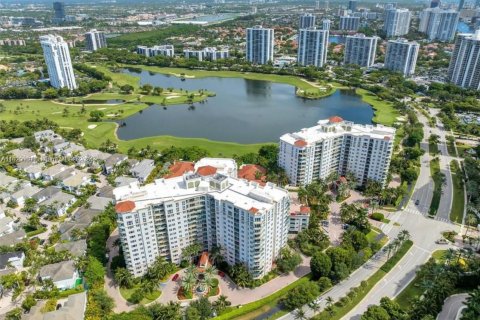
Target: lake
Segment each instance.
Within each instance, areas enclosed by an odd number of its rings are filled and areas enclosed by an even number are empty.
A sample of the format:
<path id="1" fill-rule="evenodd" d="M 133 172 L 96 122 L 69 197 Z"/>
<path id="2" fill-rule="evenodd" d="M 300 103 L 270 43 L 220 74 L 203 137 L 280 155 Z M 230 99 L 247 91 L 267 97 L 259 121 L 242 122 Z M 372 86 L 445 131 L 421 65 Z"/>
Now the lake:
<path id="1" fill-rule="evenodd" d="M 118 128 L 117 134 L 120 139 L 127 140 L 151 136 L 166 135 L 189 138 L 198 138 L 247 144 L 253 143 L 276 142 L 282 134 L 315 125 L 318 120 L 337 115 L 360 124 L 370 124 L 373 116 L 373 109 L 352 91 L 337 90 L 333 95 L 317 100 L 308 100 L 295 96 L 296 88 L 290 85 L 266 81 L 213 77 L 194 79 L 187 79 L 183 81 L 178 77 L 144 71 L 123 70 L 124 73 L 140 77 L 140 83 L 167 88 L 181 88 L 189 91 L 203 89 L 215 92 L 217 96 L 209 98 L 205 103 L 195 103 L 193 108 L 188 105 L 172 105 L 165 108 L 159 105 L 152 105 L 142 111 L 119 122 L 126 125 Z"/>

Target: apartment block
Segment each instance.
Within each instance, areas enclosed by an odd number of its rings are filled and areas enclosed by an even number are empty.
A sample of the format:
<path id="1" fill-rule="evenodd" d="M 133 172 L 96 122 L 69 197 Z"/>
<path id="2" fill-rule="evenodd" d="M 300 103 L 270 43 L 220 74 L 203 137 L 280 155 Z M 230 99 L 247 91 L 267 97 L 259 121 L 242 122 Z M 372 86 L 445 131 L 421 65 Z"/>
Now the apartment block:
<path id="1" fill-rule="evenodd" d="M 449 67 L 448 76 L 449 81 L 461 87 L 477 90 L 480 90 L 480 30 L 478 30 L 473 34 L 458 34 L 456 40 Z"/>
<path id="2" fill-rule="evenodd" d="M 416 42 L 410 42 L 405 39 L 400 39 L 396 40 L 392 40 L 388 41 L 386 53 L 385 58 L 385 68 L 394 71 L 401 72 L 405 76 L 410 76 L 414 74 L 419 50 L 419 44 Z"/>

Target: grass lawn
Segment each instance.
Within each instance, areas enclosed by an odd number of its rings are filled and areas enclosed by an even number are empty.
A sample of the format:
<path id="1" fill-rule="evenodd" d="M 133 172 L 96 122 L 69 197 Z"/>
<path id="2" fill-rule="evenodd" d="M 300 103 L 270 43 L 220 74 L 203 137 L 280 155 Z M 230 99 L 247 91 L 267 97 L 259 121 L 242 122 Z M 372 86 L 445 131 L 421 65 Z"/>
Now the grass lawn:
<path id="1" fill-rule="evenodd" d="M 369 104 L 373 107 L 375 111 L 375 115 L 373 119 L 373 122 L 389 126 L 393 125 L 397 120 L 400 115 L 398 111 L 394 108 L 392 103 L 383 100 L 379 98 L 374 94 L 364 89 L 356 88 L 356 93 L 360 95 L 363 101 Z"/>
<path id="2" fill-rule="evenodd" d="M 447 136 L 447 140 L 446 138 L 447 144 L 447 150 L 449 155 L 454 156 L 456 157 L 457 155 L 455 147 L 455 142 L 454 138 L 453 136 Z M 450 140 L 449 141 L 449 137 L 451 137 L 450 139 L 452 139 L 453 137 L 453 140 Z"/>
<path id="3" fill-rule="evenodd" d="M 439 161 L 438 158 L 436 158 L 430 161 L 430 172 L 434 182 L 434 188 L 433 195 L 430 206 L 429 210 L 429 214 L 432 215 L 436 215 L 439 205 L 441 196 L 442 188 L 442 179 L 439 165 Z"/>
<path id="4" fill-rule="evenodd" d="M 365 282 L 367 283 L 363 286 L 359 286 L 357 293 L 348 299 L 347 302 L 340 306 L 338 302 L 332 305 L 331 315 L 327 310 L 325 310 L 311 319 L 318 320 L 337 320 L 341 319 L 354 308 L 357 304 L 361 302 L 374 287 L 405 255 L 413 245 L 412 240 L 406 240 L 394 255 L 390 257 L 384 265 L 369 278 Z"/>
<path id="5" fill-rule="evenodd" d="M 438 144 L 436 143 L 429 142 L 429 151 L 430 155 L 434 156 L 439 153 Z"/>
<path id="6" fill-rule="evenodd" d="M 452 160 L 450 164 L 450 168 L 452 176 L 453 186 L 453 201 L 451 210 L 450 215 L 450 220 L 459 223 L 461 223 L 463 219 L 465 200 L 463 181 L 463 173 L 459 166 L 458 161 Z"/>
<path id="7" fill-rule="evenodd" d="M 161 290 L 157 290 L 149 294 L 145 295 L 145 296 L 140 302 L 140 304 L 144 305 L 152 302 L 159 298 L 161 294 Z M 140 287 L 136 286 L 130 289 L 124 288 L 120 288 L 120 292 L 123 298 L 127 300 L 128 301 L 131 296 L 131 295 Z"/>
<path id="8" fill-rule="evenodd" d="M 472 150 L 472 146 L 466 144 L 460 143 L 457 142 L 456 145 L 457 145 L 458 155 L 463 158 L 466 157 L 467 153 L 471 148 Z"/>

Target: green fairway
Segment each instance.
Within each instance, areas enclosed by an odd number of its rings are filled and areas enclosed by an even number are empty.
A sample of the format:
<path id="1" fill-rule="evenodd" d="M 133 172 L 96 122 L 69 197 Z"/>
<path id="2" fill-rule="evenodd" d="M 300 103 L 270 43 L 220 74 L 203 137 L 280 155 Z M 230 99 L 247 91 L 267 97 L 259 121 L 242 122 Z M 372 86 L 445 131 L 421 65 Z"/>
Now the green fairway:
<path id="1" fill-rule="evenodd" d="M 381 99 L 373 93 L 361 88 L 357 88 L 356 93 L 360 95 L 363 101 L 369 104 L 373 107 L 375 111 L 375 115 L 372 122 L 389 126 L 393 125 L 397 120 L 400 115 L 398 111 L 394 108 L 392 103 L 385 101 Z"/>
<path id="2" fill-rule="evenodd" d="M 458 161 L 452 160 L 450 164 L 450 168 L 452 176 L 453 188 L 453 201 L 451 210 L 450 215 L 450 220 L 458 223 L 462 223 L 464 212 L 465 203 L 465 199 L 463 181 L 463 175 L 462 171 L 459 166 Z"/>

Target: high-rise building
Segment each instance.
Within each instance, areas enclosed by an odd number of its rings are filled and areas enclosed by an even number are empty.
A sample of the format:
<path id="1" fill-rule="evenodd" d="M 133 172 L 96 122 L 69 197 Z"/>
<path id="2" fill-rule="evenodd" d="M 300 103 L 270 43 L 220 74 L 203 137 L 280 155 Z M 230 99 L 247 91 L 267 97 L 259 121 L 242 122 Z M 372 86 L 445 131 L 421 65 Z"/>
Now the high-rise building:
<path id="1" fill-rule="evenodd" d="M 331 21 L 329 19 L 326 19 L 322 20 L 322 30 L 324 30 L 329 31 L 331 26 Z"/>
<path id="2" fill-rule="evenodd" d="M 56 1 L 58 2 L 53 2 L 54 15 L 53 22 L 56 23 L 60 23 L 65 21 L 66 14 L 65 11 L 65 7 L 64 2 Z"/>
<path id="3" fill-rule="evenodd" d="M 64 40 L 61 36 L 51 35 L 40 36 L 40 42 L 42 47 L 51 85 L 56 88 L 61 88 L 65 87 L 71 90 L 77 88 L 73 68 L 67 43 Z"/>
<path id="4" fill-rule="evenodd" d="M 460 11 L 464 8 L 465 0 L 460 0 L 459 2 L 458 11 Z"/>
<path id="5" fill-rule="evenodd" d="M 445 10 L 438 8 L 428 8 L 421 12 L 420 15 L 419 31 L 427 34 L 428 40 L 452 41 L 455 35 L 459 19 L 459 12 L 454 10 Z"/>
<path id="6" fill-rule="evenodd" d="M 337 173 L 342 176 L 351 173 L 355 176 L 359 184 L 364 184 L 369 180 L 379 181 L 384 185 L 386 181 L 393 149 L 395 133 L 395 129 L 379 125 L 360 125 L 344 120 L 337 116 L 324 120 L 320 120 L 316 126 L 304 129 L 295 133 L 288 133 L 280 137 L 279 160 L 279 166 L 285 170 L 291 184 L 298 186 L 308 184 L 318 179 L 326 179 L 331 173 Z"/>
<path id="7" fill-rule="evenodd" d="M 407 9 L 393 9 L 385 11 L 384 28 L 387 37 L 402 36 L 408 34 L 410 25 L 411 15 L 410 11 Z"/>
<path id="8" fill-rule="evenodd" d="M 440 6 L 440 0 L 431 0 L 430 7 L 431 8 L 436 8 Z"/>
<path id="9" fill-rule="evenodd" d="M 357 9 L 357 2 L 358 4 L 357 0 L 349 0 L 348 5 L 348 10 L 352 10 L 350 11 L 355 12 Z"/>
<path id="10" fill-rule="evenodd" d="M 449 81 L 461 87 L 477 90 L 480 90 L 480 30 L 478 30 L 473 34 L 458 34 L 456 38 L 455 45 L 451 59 L 448 72 L 448 77 Z"/>
<path id="11" fill-rule="evenodd" d="M 219 49 L 212 47 L 208 47 L 201 50 L 196 50 L 184 49 L 183 53 L 187 59 L 191 58 L 195 58 L 201 61 L 205 60 L 214 61 L 218 59 L 225 59 L 229 58 L 229 51 L 228 47 L 226 47 Z"/>
<path id="12" fill-rule="evenodd" d="M 416 42 L 410 42 L 405 39 L 398 39 L 396 40 L 389 40 L 387 44 L 386 54 L 385 59 L 385 68 L 394 71 L 401 72 L 405 76 L 410 76 L 414 74 L 417 59 L 419 50 L 419 44 Z"/>
<path id="13" fill-rule="evenodd" d="M 221 247 L 224 260 L 231 265 L 243 263 L 255 279 L 262 277 L 272 270 L 272 265 L 287 242 L 289 227 L 290 201 L 288 192 L 268 182 L 263 186 L 258 183 L 236 178 L 236 173 L 228 175 L 210 162 L 232 162 L 236 165 L 232 159 L 201 159 L 205 165 L 200 166 L 196 164 L 194 170 L 179 176 L 157 180 L 151 184 L 140 186 L 136 183 L 114 189 L 119 234 L 127 268 L 134 276 L 144 275 L 149 266 L 160 256 L 175 263 L 180 263 L 182 259 L 182 250 L 189 245 L 196 243 L 200 244 L 203 250 L 210 250 L 214 247 Z"/>
<path id="14" fill-rule="evenodd" d="M 347 36 L 345 41 L 344 60 L 344 64 L 356 64 L 363 67 L 369 67 L 374 64 L 377 42 L 377 36 L 368 37 L 363 34 L 357 34 L 352 36 Z"/>
<path id="15" fill-rule="evenodd" d="M 360 17 L 350 16 L 341 16 L 340 19 L 339 26 L 339 30 L 350 31 L 356 31 L 359 29 L 360 25 Z"/>
<path id="16" fill-rule="evenodd" d="M 300 29 L 298 37 L 298 52 L 297 61 L 299 65 L 304 66 L 308 66 L 310 65 L 318 67 L 322 67 L 326 63 L 328 47 L 329 30 L 318 30 L 314 28 L 308 29 Z"/>
<path id="17" fill-rule="evenodd" d="M 137 53 L 143 55 L 147 57 L 151 57 L 159 55 L 162 56 L 174 57 L 174 46 L 172 45 L 161 45 L 159 46 L 148 47 L 146 46 L 137 46 Z"/>
<path id="18" fill-rule="evenodd" d="M 389 10 L 398 8 L 397 7 L 397 3 L 395 2 L 391 2 L 393 3 L 386 3 L 384 7 L 384 10 Z"/>
<path id="19" fill-rule="evenodd" d="M 246 59 L 250 62 L 256 64 L 265 64 L 273 60 L 274 46 L 274 30 L 269 28 L 264 28 L 261 26 L 256 26 L 251 28 L 247 28 L 246 37 Z"/>
<path id="20" fill-rule="evenodd" d="M 315 15 L 311 14 L 303 14 L 300 16 L 299 25 L 299 29 L 304 29 L 311 28 L 315 27 L 316 23 L 316 19 Z"/>
<path id="21" fill-rule="evenodd" d="M 104 33 L 95 29 L 91 30 L 85 34 L 85 38 L 86 48 L 89 51 L 95 51 L 99 49 L 107 47 L 106 39 Z"/>

